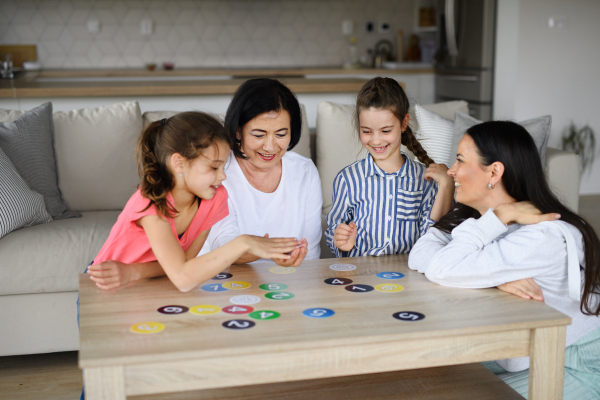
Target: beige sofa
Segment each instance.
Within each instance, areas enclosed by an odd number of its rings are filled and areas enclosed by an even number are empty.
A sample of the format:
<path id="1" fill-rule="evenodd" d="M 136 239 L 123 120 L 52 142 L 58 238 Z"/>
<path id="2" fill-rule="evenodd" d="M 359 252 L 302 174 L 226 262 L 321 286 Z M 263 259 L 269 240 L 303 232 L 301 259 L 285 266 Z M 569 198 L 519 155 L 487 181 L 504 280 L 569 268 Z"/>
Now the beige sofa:
<path id="1" fill-rule="evenodd" d="M 137 186 L 138 179 L 134 156 L 134 145 L 145 123 L 175 114 L 167 111 L 141 113 L 137 102 L 127 102 L 94 109 L 54 113 L 54 141 L 57 160 L 58 184 L 68 208 L 82 212 L 82 218 L 60 220 L 14 231 L 0 239 L 0 356 L 77 350 L 79 345 L 78 330 L 76 319 L 76 302 L 78 295 L 78 273 L 83 272 L 103 244 L 120 211 Z M 316 163 L 321 176 L 324 196 L 323 218 L 331 206 L 332 180 L 340 169 L 356 160 L 360 150 L 347 114 L 352 107 L 323 103 L 319 106 L 317 133 L 309 136 L 305 116 L 302 139 L 295 151 L 310 158 L 310 141 L 316 148 Z M 549 177 L 573 209 L 577 208 L 579 170 L 577 156 L 549 148 L 547 157 Z M 24 112 L 0 110 L 0 122 L 17 118 Z M 333 257 L 322 241 L 322 257 Z M 453 114 L 442 106 L 436 106 L 439 112 Z"/>

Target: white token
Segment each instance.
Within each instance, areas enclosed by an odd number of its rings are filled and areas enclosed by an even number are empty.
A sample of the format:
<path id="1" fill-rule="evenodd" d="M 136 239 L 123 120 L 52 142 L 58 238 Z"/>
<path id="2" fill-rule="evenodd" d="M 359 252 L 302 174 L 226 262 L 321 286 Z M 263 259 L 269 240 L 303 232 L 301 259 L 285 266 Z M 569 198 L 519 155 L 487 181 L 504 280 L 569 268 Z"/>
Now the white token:
<path id="1" fill-rule="evenodd" d="M 257 296 L 253 295 L 239 295 L 231 298 L 230 297 L 230 302 L 234 304 L 242 305 L 246 305 L 255 304 L 261 301 L 261 298 Z"/>
<path id="2" fill-rule="evenodd" d="M 355 265 L 351 264 L 334 264 L 329 267 L 329 268 L 335 271 L 348 271 L 355 270 L 357 267 Z"/>

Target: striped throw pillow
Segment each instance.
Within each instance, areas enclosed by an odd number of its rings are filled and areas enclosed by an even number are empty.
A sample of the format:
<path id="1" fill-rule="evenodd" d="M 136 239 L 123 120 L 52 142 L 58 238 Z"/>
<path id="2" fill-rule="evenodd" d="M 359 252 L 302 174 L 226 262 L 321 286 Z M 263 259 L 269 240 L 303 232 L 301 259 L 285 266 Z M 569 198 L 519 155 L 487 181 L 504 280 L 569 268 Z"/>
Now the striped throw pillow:
<path id="1" fill-rule="evenodd" d="M 437 114 L 430 111 L 419 105 L 415 105 L 415 112 L 419 129 L 416 134 L 417 139 L 428 155 L 432 159 L 437 163 L 447 163 L 450 158 L 450 154 L 452 147 L 453 140 L 454 122 L 442 117 Z"/>
<path id="2" fill-rule="evenodd" d="M 0 190 L 0 238 L 14 230 L 24 227 L 51 222 L 52 218 L 46 210 L 43 196 L 36 192 L 32 191 L 18 173 L 8 157 L 0 147 L 0 186 L 3 190 Z"/>

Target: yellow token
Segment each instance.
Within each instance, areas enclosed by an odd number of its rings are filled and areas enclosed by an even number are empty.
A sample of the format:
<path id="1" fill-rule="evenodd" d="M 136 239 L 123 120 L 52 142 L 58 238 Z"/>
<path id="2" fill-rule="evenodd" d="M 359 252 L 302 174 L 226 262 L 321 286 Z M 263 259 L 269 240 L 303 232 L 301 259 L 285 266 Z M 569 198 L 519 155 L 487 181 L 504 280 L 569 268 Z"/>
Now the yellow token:
<path id="1" fill-rule="evenodd" d="M 157 322 L 145 322 L 137 324 L 130 326 L 130 331 L 137 334 L 149 334 L 156 333 L 160 332 L 165 329 L 165 325 L 161 323 Z"/>
<path id="2" fill-rule="evenodd" d="M 404 290 L 404 287 L 396 284 L 384 283 L 385 284 L 380 284 L 375 286 L 375 290 L 382 292 L 398 292 Z"/>
<path id="3" fill-rule="evenodd" d="M 276 266 L 278 267 L 273 267 L 269 269 L 270 272 L 278 274 L 287 274 L 292 273 L 296 271 L 296 268 L 292 267 L 286 267 Z"/>
<path id="4" fill-rule="evenodd" d="M 198 305 L 189 309 L 189 312 L 196 315 L 207 315 L 217 313 L 221 311 L 221 308 L 215 305 Z"/>
<path id="5" fill-rule="evenodd" d="M 247 282 L 241 281 L 232 281 L 224 283 L 223 282 L 222 286 L 228 289 L 237 290 L 245 289 L 251 287 L 251 284 Z"/>

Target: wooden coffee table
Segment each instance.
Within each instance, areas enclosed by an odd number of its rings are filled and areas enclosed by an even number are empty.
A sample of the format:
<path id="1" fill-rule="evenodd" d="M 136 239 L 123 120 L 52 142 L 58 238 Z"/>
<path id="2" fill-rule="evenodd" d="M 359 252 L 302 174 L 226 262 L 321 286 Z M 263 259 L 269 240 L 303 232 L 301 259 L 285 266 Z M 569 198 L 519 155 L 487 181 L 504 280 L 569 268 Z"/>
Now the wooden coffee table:
<path id="1" fill-rule="evenodd" d="M 529 399 L 562 399 L 565 337 L 570 318 L 540 302 L 523 300 L 495 289 L 469 290 L 442 287 L 428 281 L 423 275 L 408 269 L 406 254 L 383 257 L 364 257 L 306 261 L 292 273 L 283 269 L 272 272 L 273 264 L 233 266 L 224 272 L 232 274 L 231 278 L 206 282 L 208 292 L 200 287 L 182 294 L 165 278 L 140 281 L 120 290 L 111 292 L 99 290 L 85 273 L 80 275 L 80 321 L 81 327 L 79 365 L 84 371 L 86 398 L 119 400 L 131 396 L 300 381 L 454 365 L 525 356 L 531 356 Z M 229 299 L 240 295 L 258 296 L 260 302 L 248 306 L 256 310 L 274 311 L 280 314 L 277 319 L 253 320 L 248 314 L 208 313 L 234 304 Z M 180 314 L 161 314 L 156 310 L 165 306 L 183 306 L 191 310 Z M 291 296 L 258 288 L 267 282 L 288 285 L 283 291 Z M 136 334 L 131 331 L 132 325 L 150 333 L 154 326 L 148 322 L 163 323 L 164 329 L 157 333 Z M 349 285 L 331 285 L 323 281 L 330 278 L 352 279 Z M 352 264 L 358 268 L 349 271 L 331 270 L 331 264 Z M 387 279 L 377 273 L 392 272 L 403 274 L 401 279 Z M 232 282 L 248 282 L 252 287 L 238 290 L 245 284 Z M 233 289 L 223 290 L 218 285 L 228 284 Z M 262 317 L 273 317 L 266 312 Z"/>

